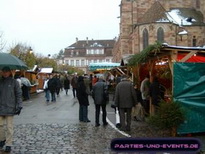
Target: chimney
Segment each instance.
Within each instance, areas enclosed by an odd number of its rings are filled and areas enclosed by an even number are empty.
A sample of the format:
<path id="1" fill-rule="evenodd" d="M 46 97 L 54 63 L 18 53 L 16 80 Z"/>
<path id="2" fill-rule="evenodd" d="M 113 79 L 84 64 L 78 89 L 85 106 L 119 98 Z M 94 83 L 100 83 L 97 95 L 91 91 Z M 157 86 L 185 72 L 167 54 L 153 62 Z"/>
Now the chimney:
<path id="1" fill-rule="evenodd" d="M 86 44 L 88 44 L 88 37 L 86 37 Z"/>

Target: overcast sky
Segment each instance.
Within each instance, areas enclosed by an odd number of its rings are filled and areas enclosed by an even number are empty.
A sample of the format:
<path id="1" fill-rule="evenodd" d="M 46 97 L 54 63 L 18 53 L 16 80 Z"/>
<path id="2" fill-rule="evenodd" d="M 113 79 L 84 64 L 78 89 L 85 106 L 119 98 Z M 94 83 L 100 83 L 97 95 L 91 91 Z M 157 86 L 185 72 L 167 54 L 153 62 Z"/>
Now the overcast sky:
<path id="1" fill-rule="evenodd" d="M 31 47 L 35 53 L 42 53 L 44 56 L 56 54 L 61 50 L 72 44 L 76 42 L 76 36 L 80 40 L 85 40 L 87 36 L 90 39 L 112 39 L 119 36 L 119 24 L 120 20 L 117 18 L 120 14 L 120 10 L 119 5 L 122 0 L 0 0 L 0 32 L 3 32 L 3 38 L 6 42 L 6 46 L 5 51 L 9 48 L 18 43 L 24 43 Z"/>

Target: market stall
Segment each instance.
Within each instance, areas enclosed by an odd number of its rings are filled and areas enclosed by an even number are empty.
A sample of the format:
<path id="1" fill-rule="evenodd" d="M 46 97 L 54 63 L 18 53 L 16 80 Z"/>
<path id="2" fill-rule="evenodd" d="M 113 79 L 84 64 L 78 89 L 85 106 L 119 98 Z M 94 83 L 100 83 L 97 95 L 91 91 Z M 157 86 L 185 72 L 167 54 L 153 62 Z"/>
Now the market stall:
<path id="1" fill-rule="evenodd" d="M 136 80 L 140 83 L 144 78 L 144 77 L 148 72 L 152 76 L 158 76 L 160 81 L 166 88 L 166 95 L 172 97 L 176 101 L 180 102 L 181 105 L 186 112 L 186 119 L 184 123 L 177 129 L 177 134 L 183 134 L 192 133 L 205 132 L 205 112 L 203 112 L 205 109 L 205 92 L 204 88 L 205 82 L 205 69 L 204 71 L 205 63 L 205 48 L 197 47 L 189 47 L 171 46 L 166 44 L 151 46 L 148 51 L 143 51 L 139 54 L 134 55 L 129 62 L 132 66 L 132 70 Z M 150 112 L 152 113 L 152 107 Z"/>
<path id="2" fill-rule="evenodd" d="M 44 80 L 45 80 L 48 74 L 52 74 L 53 72 L 53 68 L 41 68 L 37 75 L 38 79 L 38 89 L 43 89 Z"/>

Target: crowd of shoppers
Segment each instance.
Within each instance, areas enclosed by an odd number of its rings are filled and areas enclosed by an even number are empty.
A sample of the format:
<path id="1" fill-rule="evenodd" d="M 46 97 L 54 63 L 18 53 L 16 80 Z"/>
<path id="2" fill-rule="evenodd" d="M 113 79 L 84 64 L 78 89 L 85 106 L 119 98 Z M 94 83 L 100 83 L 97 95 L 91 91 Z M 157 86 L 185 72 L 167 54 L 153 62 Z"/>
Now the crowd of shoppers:
<path id="1" fill-rule="evenodd" d="M 95 108 L 95 126 L 98 127 L 101 125 L 100 122 L 102 120 L 102 125 L 107 127 L 108 123 L 106 118 L 107 114 L 106 108 L 109 101 L 109 95 L 108 91 L 110 82 L 102 76 L 99 77 L 85 74 L 84 76 L 78 76 L 76 72 L 71 78 L 67 74 L 63 75 L 57 74 L 48 74 L 44 81 L 43 87 L 45 94 L 46 102 L 56 102 L 56 96 L 60 96 L 60 91 L 65 90 L 65 95 L 69 94 L 68 92 L 72 85 L 72 92 L 74 99 L 77 98 L 79 105 L 79 121 L 86 123 L 91 122 L 89 118 L 88 112 L 89 102 L 89 95 L 93 97 Z M 150 116 L 150 100 L 154 108 L 156 113 L 160 102 L 164 97 L 165 88 L 162 85 L 159 80 L 155 75 L 151 77 L 148 75 L 142 80 L 141 85 L 133 84 L 126 75 L 121 76 L 119 74 L 115 79 L 114 83 L 116 84 L 115 88 L 114 97 L 114 106 L 118 109 L 119 113 L 120 125 L 119 129 L 123 131 L 131 131 L 132 116 L 134 120 L 143 120 L 143 116 Z M 12 77 L 12 73 L 9 67 L 2 68 L 0 83 L 0 148 L 4 148 L 4 152 L 10 152 L 11 150 L 13 134 L 13 115 L 20 114 L 22 107 L 22 97 L 25 101 L 30 98 L 29 91 L 31 84 L 28 79 L 23 76 L 14 78 Z M 12 94 L 12 99 L 10 99 L 8 94 Z M 102 118 L 100 116 L 100 112 L 102 109 Z M 3 129 L 5 123 L 6 125 L 6 130 Z"/>
<path id="2" fill-rule="evenodd" d="M 60 74 L 48 74 L 45 79 L 44 82 L 43 87 L 45 94 L 46 101 L 48 104 L 51 100 L 51 102 L 56 102 L 56 97 L 59 97 L 60 91 L 60 90 L 64 88 L 67 96 L 68 92 L 68 89 L 70 89 L 70 79 L 69 81 L 68 76 L 62 76 L 62 78 Z M 61 81 L 62 79 L 63 81 L 63 82 Z"/>
<path id="3" fill-rule="evenodd" d="M 133 83 L 125 76 L 119 76 L 119 74 L 116 78 L 116 85 L 114 99 L 114 106 L 119 110 L 120 124 L 120 129 L 124 131 L 130 131 L 131 129 L 131 124 L 132 118 L 137 121 L 143 121 L 146 117 L 150 116 L 150 110 L 152 105 L 154 110 L 153 114 L 157 112 L 158 107 L 161 100 L 164 99 L 165 89 L 163 85 L 159 82 L 158 77 L 154 76 L 150 77 L 149 75 L 146 75 L 144 79 L 142 81 L 140 86 L 136 84 L 134 86 Z M 151 105 L 150 104 L 151 101 Z"/>

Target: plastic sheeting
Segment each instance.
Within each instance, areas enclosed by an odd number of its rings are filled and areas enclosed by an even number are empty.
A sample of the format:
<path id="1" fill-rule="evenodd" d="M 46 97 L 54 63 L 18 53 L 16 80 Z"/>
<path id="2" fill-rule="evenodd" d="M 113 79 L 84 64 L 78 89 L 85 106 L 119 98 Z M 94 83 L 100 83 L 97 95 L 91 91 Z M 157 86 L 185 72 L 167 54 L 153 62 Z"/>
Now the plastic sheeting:
<path id="1" fill-rule="evenodd" d="M 180 101 L 181 104 L 185 111 L 186 115 L 186 119 L 184 123 L 178 128 L 177 132 L 180 134 L 192 133 L 205 132 L 205 63 L 174 63 L 174 83 L 173 92 L 174 100 Z"/>

